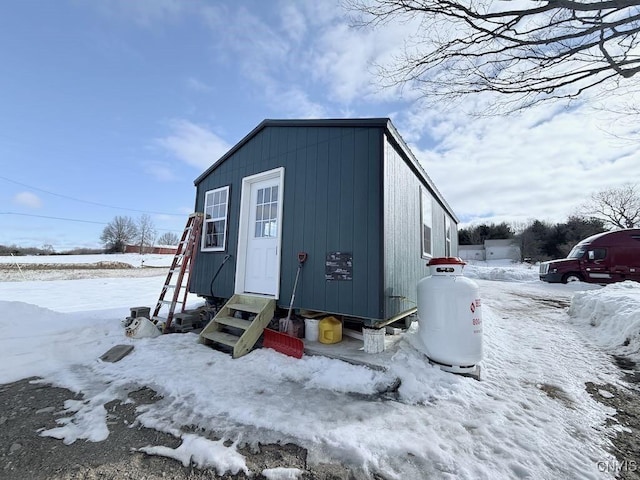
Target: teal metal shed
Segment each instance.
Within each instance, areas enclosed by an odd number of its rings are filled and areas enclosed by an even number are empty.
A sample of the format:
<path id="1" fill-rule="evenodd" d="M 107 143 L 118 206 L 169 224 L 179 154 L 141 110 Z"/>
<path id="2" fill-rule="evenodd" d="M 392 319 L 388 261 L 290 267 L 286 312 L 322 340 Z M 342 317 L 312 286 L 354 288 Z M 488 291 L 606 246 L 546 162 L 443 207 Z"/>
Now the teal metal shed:
<path id="1" fill-rule="evenodd" d="M 457 217 L 387 117 L 360 119 L 265 120 L 195 180 L 196 192 L 195 211 L 205 213 L 201 245 L 191 276 L 190 291 L 205 297 L 229 298 L 235 293 L 273 297 L 279 307 L 288 308 L 298 265 L 298 251 L 309 254 L 300 275 L 294 307 L 359 319 L 367 326 L 379 325 L 415 307 L 417 281 L 429 273 L 426 264 L 431 257 L 457 255 Z"/>

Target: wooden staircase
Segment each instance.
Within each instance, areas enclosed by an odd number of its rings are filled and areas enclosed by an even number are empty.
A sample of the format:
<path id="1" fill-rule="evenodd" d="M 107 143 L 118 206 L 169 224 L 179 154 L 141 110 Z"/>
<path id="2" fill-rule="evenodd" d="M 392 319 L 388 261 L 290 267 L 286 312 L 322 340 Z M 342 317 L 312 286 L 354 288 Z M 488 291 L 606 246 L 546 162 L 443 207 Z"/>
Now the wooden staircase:
<path id="1" fill-rule="evenodd" d="M 258 296 L 235 294 L 229 300 L 219 311 L 216 315 L 204 328 L 199 335 L 200 343 L 209 345 L 218 344 L 231 347 L 233 358 L 237 358 L 246 354 L 252 349 L 273 317 L 275 309 L 275 300 Z M 241 312 L 244 316 L 248 316 L 253 319 L 236 318 L 237 312 Z"/>

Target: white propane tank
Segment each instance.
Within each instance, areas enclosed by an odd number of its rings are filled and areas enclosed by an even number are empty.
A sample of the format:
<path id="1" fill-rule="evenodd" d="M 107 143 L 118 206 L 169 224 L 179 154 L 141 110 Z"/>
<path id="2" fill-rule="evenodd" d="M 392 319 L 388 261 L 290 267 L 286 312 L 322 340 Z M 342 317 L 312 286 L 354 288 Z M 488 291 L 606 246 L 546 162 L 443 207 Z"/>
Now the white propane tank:
<path id="1" fill-rule="evenodd" d="M 457 373 L 472 373 L 479 370 L 478 364 L 482 358 L 482 313 L 479 289 L 476 283 L 464 277 L 462 272 L 465 262 L 456 257 L 433 258 L 428 264 L 431 275 L 419 281 L 417 289 L 417 301 L 419 328 L 419 335 L 426 349 L 426 354 L 430 361 L 439 365 L 441 369 Z"/>

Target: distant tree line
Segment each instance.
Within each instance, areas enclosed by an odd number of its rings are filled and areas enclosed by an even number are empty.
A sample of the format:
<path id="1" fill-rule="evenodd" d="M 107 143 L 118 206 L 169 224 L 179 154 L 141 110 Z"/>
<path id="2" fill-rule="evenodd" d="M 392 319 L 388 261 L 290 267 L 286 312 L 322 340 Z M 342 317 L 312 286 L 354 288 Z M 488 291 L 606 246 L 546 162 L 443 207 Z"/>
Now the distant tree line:
<path id="1" fill-rule="evenodd" d="M 172 232 L 167 232 L 158 237 L 154 223 L 149 215 L 143 214 L 137 220 L 137 221 L 127 216 L 117 216 L 104 228 L 100 238 L 104 245 L 107 253 L 120 253 L 124 252 L 127 245 L 135 245 L 139 248 L 138 252 L 143 253 L 148 250 L 156 244 L 165 245 L 177 245 L 179 241 L 178 236 Z"/>
<path id="2" fill-rule="evenodd" d="M 472 245 L 483 244 L 485 240 L 498 239 L 513 239 L 513 243 L 520 247 L 522 261 L 540 261 L 566 257 L 572 247 L 580 241 L 592 235 L 612 229 L 620 229 L 640 227 L 640 194 L 638 186 L 634 184 L 625 184 L 620 187 L 616 187 L 593 193 L 588 200 L 579 207 L 576 214 L 569 217 L 566 222 L 554 224 L 537 220 L 533 220 L 523 225 L 510 225 L 506 223 L 474 226 L 460 229 L 458 233 L 459 245 Z"/>
<path id="3" fill-rule="evenodd" d="M 72 255 L 114 253 L 123 253 L 127 245 L 135 245 L 139 247 L 139 252 L 144 253 L 149 250 L 155 245 L 177 245 L 179 241 L 178 235 L 173 232 L 166 232 L 157 238 L 155 225 L 149 215 L 144 214 L 136 220 L 126 216 L 116 216 L 102 231 L 100 238 L 105 248 L 77 248 L 62 252 L 56 252 L 52 245 L 46 244 L 41 247 L 19 247 L 15 245 L 6 246 L 0 244 L 0 256 L 18 255 Z"/>
<path id="4" fill-rule="evenodd" d="M 573 247 L 582 240 L 588 237 L 608 230 L 603 220 L 594 218 L 588 219 L 573 216 L 563 223 L 552 224 L 535 220 L 516 236 L 517 243 L 520 247 L 522 260 L 535 261 L 542 261 L 552 259 L 565 258 Z"/>
<path id="5" fill-rule="evenodd" d="M 33 255 L 72 255 L 95 254 L 101 254 L 106 252 L 101 248 L 76 248 L 60 252 L 56 252 L 51 245 L 44 245 L 41 247 L 21 247 L 14 245 L 0 245 L 0 256 L 7 256 L 12 255 L 16 256 Z"/>
<path id="6" fill-rule="evenodd" d="M 483 244 L 485 240 L 500 239 L 509 239 L 514 237 L 515 233 L 512 226 L 504 222 L 499 224 L 483 224 L 460 229 L 458 232 L 459 245 L 476 245 Z"/>
<path id="7" fill-rule="evenodd" d="M 554 224 L 537 220 L 533 220 L 524 225 L 510 225 L 506 223 L 494 224 L 484 224 L 460 229 L 458 233 L 459 245 L 470 245 L 483 244 L 485 240 L 498 239 L 512 239 L 514 245 L 520 246 L 521 260 L 534 262 L 566 257 L 573 246 L 583 239 L 595 234 L 607 231 L 605 222 L 601 219 L 572 216 L 565 222 Z"/>

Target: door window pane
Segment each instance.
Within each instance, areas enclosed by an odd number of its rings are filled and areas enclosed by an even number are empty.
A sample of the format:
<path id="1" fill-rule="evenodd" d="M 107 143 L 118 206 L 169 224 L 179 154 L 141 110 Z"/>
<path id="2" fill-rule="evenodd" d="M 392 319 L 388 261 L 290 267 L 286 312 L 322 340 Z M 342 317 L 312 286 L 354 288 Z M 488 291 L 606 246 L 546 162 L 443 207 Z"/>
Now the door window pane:
<path id="1" fill-rule="evenodd" d="M 277 237 L 278 199 L 278 185 L 271 187 L 267 187 L 257 190 L 257 196 L 256 213 L 254 233 L 256 238 L 267 237 Z"/>

